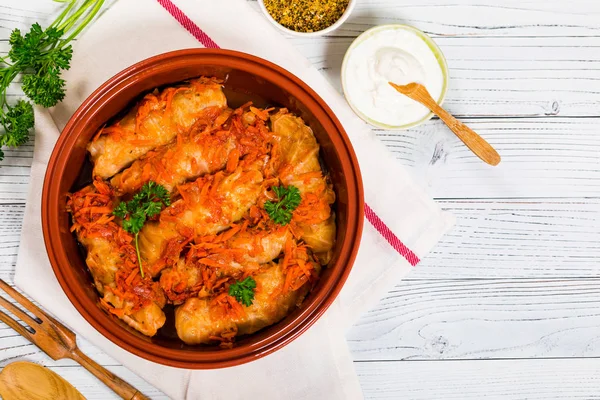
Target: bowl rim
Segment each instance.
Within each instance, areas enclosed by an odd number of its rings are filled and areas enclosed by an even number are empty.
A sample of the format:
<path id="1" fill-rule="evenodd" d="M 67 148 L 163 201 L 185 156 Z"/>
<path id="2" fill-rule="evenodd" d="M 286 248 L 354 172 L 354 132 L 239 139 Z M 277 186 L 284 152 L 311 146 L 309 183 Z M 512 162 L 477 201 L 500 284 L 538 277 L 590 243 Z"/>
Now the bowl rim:
<path id="1" fill-rule="evenodd" d="M 238 365 L 263 357 L 283 347 L 301 335 L 321 317 L 337 297 L 350 272 L 357 253 L 362 234 L 364 201 L 363 185 L 357 158 L 350 141 L 342 125 L 328 105 L 308 85 L 286 70 L 270 62 L 248 54 L 231 50 L 194 48 L 174 51 L 157 55 L 141 61 L 119 72 L 99 87 L 79 106 L 62 131 L 49 159 L 42 192 L 42 228 L 46 250 L 54 273 L 65 294 L 81 316 L 105 337 L 123 349 L 148 360 L 173 367 L 196 369 L 220 368 Z M 101 108 L 117 96 L 144 73 L 151 75 L 160 65 L 170 68 L 190 62 L 191 58 L 206 58 L 205 65 L 216 65 L 231 68 L 256 67 L 261 73 L 274 73 L 272 80 L 292 83 L 297 94 L 301 94 L 320 110 L 321 117 L 327 117 L 328 121 L 319 120 L 335 127 L 337 140 L 343 147 L 335 146 L 338 152 L 348 155 L 347 165 L 341 162 L 349 193 L 354 190 L 356 194 L 354 207 L 348 210 L 349 215 L 355 212 L 355 218 L 349 217 L 348 228 L 346 232 L 349 236 L 341 244 L 346 253 L 340 251 L 340 260 L 329 268 L 339 267 L 339 273 L 331 275 L 326 283 L 299 313 L 279 329 L 255 342 L 232 348 L 197 352 L 169 348 L 144 340 L 115 323 L 105 324 L 100 321 L 110 317 L 85 295 L 84 288 L 79 285 L 70 286 L 68 281 L 75 281 L 75 271 L 60 238 L 59 220 L 65 211 L 59 209 L 61 194 L 56 182 L 62 178 L 70 152 L 74 147 L 81 132 L 81 126 Z"/>
<path id="2" fill-rule="evenodd" d="M 338 28 L 348 19 L 354 8 L 358 0 L 349 0 L 348 4 L 344 12 L 337 21 L 336 21 L 331 25 L 321 30 L 313 32 L 303 32 L 295 31 L 286 27 L 282 25 L 273 18 L 266 8 L 264 4 L 264 0 L 258 0 L 259 6 L 261 10 L 266 17 L 269 21 L 273 25 L 281 31 L 290 35 L 307 38 L 308 37 L 316 37 L 325 35 L 332 32 Z"/>
<path id="3" fill-rule="evenodd" d="M 429 35 L 415 27 L 404 24 L 385 24 L 372 27 L 365 31 L 355 38 L 347 50 L 344 56 L 341 68 L 341 83 L 343 92 L 347 102 L 351 108 L 361 119 L 375 127 L 390 130 L 404 130 L 418 126 L 431 119 L 434 115 L 431 111 L 421 119 L 402 125 L 391 125 L 380 122 L 369 117 L 358 109 L 351 100 L 346 88 L 345 80 L 348 61 L 353 50 L 361 43 L 379 32 L 389 30 L 405 30 L 413 33 L 426 43 L 434 55 L 440 66 L 442 71 L 443 81 L 442 91 L 436 102 L 441 106 L 445 99 L 448 90 L 449 72 L 447 61 L 441 49 Z"/>

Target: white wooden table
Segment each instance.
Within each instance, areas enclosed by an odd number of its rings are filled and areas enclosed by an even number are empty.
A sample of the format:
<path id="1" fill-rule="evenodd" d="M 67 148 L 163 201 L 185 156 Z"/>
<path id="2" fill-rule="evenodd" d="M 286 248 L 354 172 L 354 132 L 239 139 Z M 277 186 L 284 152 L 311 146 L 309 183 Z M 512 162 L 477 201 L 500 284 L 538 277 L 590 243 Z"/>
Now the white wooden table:
<path id="1" fill-rule="evenodd" d="M 482 164 L 436 120 L 410 131 L 380 131 L 379 136 L 443 206 L 458 217 L 457 226 L 411 274 L 350 330 L 348 338 L 366 398 L 423 399 L 479 399 L 485 396 L 505 399 L 596 398 L 600 397 L 600 171 L 600 1 L 594 0 L 361 0 L 348 22 L 331 36 L 312 40 L 290 39 L 339 89 L 339 71 L 343 55 L 353 38 L 371 26 L 387 23 L 404 23 L 416 26 L 432 36 L 447 56 L 451 78 L 445 106 L 491 142 L 504 157 L 500 167 L 493 169 Z M 9 152 L 0 166 L 0 277 L 12 283 L 34 143 Z M 20 358 L 42 363 L 65 377 L 90 399 L 108 399 L 113 395 L 82 368 L 69 361 L 54 362 L 6 326 L 0 324 L 0 367 Z M 36 20 L 45 25 L 58 5 L 47 0 L 0 0 L 0 54 L 6 54 L 9 31 L 16 27 L 26 28 Z M 165 396 L 85 341 L 80 339 L 83 351 L 155 399 Z M 15 87 L 10 93 L 13 100 L 20 94 Z"/>

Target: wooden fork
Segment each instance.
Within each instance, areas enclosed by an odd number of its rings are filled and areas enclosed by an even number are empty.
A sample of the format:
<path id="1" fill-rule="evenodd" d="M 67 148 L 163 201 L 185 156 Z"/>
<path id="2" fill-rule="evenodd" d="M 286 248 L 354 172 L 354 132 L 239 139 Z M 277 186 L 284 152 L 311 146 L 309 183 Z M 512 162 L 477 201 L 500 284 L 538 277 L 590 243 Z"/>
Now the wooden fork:
<path id="1" fill-rule="evenodd" d="M 140 400 L 149 399 L 132 386 L 98 364 L 80 351 L 77 346 L 76 335 L 62 324 L 45 313 L 4 281 L 0 278 L 0 288 L 22 306 L 33 314 L 34 318 L 0 295 L 0 305 L 15 315 L 28 325 L 29 329 L 0 310 L 0 320 L 36 345 L 54 360 L 69 358 L 75 361 L 85 368 L 110 388 L 123 399 L 134 400 Z"/>

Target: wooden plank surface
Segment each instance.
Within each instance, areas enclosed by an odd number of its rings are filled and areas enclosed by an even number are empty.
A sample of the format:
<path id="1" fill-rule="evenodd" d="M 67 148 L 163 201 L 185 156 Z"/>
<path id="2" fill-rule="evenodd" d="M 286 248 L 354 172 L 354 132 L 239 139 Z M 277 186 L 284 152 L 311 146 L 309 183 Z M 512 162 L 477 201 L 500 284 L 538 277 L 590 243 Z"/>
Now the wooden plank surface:
<path id="1" fill-rule="evenodd" d="M 598 262 L 600 255 L 600 201 L 596 199 L 539 199 L 484 200 L 449 200 L 440 202 L 441 206 L 457 216 L 457 223 L 453 230 L 443 238 L 433 251 L 407 279 L 418 279 L 525 278 L 571 278 L 600 276 L 600 266 Z"/>
<path id="2" fill-rule="evenodd" d="M 533 360 L 458 361 L 408 362 L 404 361 L 357 363 L 356 370 L 363 384 L 363 391 L 367 399 L 394 399 L 429 400 L 433 399 L 456 400 L 478 400 L 482 399 L 515 400 L 548 400 L 553 399 L 586 400 L 599 399 L 600 375 L 600 364 L 597 359 L 547 360 Z"/>
<path id="3" fill-rule="evenodd" d="M 327 38 L 289 40 L 339 88 L 339 71 L 345 51 L 355 36 L 372 26 L 384 23 L 409 23 L 431 34 L 443 50 L 450 64 L 450 88 L 445 105 L 496 146 L 504 158 L 500 168 L 492 169 L 480 164 L 436 120 L 411 131 L 377 131 L 377 135 L 447 209 L 458 217 L 457 226 L 416 269 L 348 332 L 349 344 L 356 360 L 356 367 L 366 398 L 447 399 L 500 398 L 504 399 L 599 398 L 598 336 L 600 291 L 600 174 L 599 139 L 600 2 L 589 0 L 564 1 L 554 0 L 455 0 L 447 3 L 436 0 L 361 0 L 347 23 Z M 33 143 L 10 152 L 0 166 L 0 277 L 12 283 L 33 147 Z M 109 399 L 113 395 L 84 370 L 70 361 L 51 361 L 35 347 L 6 327 L 0 327 L 0 367 L 20 358 L 42 363 L 68 379 L 90 399 Z M 47 0 L 0 0 L 0 56 L 8 50 L 6 39 L 11 30 L 51 17 L 61 5 Z M 158 391 L 81 338 L 82 350 L 153 398 L 165 398 Z M 8 91 L 11 101 L 21 96 L 16 85 Z"/>
<path id="4" fill-rule="evenodd" d="M 451 2 L 444 2 L 436 0 L 366 0 L 358 3 L 351 19 L 333 34 L 337 36 L 352 36 L 364 31 L 367 26 L 394 23 L 401 23 L 415 26 L 433 36 L 464 36 L 474 38 L 480 37 L 515 36 L 561 36 L 594 36 L 600 33 L 597 17 L 600 13 L 600 4 L 593 0 L 570 0 L 567 7 L 564 2 L 556 0 L 530 0 L 526 1 L 516 0 L 455 0 Z"/>
<path id="5" fill-rule="evenodd" d="M 399 285 L 386 296 L 375 309 L 363 316 L 348 334 L 349 345 L 357 361 L 385 360 L 426 360 L 536 358 L 600 357 L 600 279 L 582 279 L 558 279 L 540 280 L 526 279 L 496 280 L 478 279 L 474 280 L 406 281 Z"/>

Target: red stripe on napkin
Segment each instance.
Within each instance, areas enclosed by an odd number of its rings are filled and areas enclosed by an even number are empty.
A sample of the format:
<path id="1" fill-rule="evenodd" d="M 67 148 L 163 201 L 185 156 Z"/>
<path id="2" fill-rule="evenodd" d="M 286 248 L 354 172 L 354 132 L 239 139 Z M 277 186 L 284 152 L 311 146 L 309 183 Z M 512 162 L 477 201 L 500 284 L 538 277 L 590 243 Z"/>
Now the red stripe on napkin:
<path id="1" fill-rule="evenodd" d="M 412 266 L 416 266 L 420 261 L 418 257 L 407 247 L 403 243 L 389 228 L 371 208 L 368 204 L 365 203 L 364 210 L 366 218 L 396 251 L 398 251 Z"/>
<path id="2" fill-rule="evenodd" d="M 416 266 L 420 261 L 418 257 L 407 247 L 403 243 L 391 230 L 371 208 L 368 204 L 365 203 L 364 210 L 366 218 L 373 226 L 399 254 L 401 254 L 412 266 Z M 171 0 L 157 0 L 160 5 L 164 8 L 189 32 L 206 48 L 220 48 L 215 42 L 174 4 Z"/>
<path id="3" fill-rule="evenodd" d="M 214 48 L 216 49 L 221 48 L 186 15 L 173 2 L 169 0 L 157 0 L 159 4 L 169 12 L 180 24 L 198 40 L 201 44 L 207 48 Z"/>

